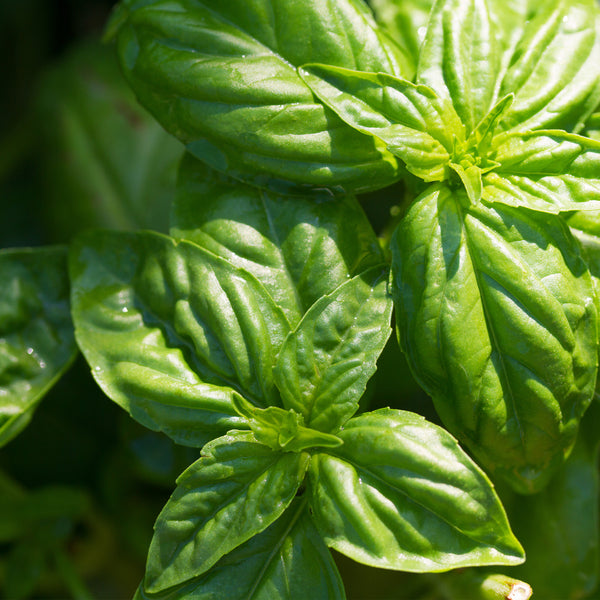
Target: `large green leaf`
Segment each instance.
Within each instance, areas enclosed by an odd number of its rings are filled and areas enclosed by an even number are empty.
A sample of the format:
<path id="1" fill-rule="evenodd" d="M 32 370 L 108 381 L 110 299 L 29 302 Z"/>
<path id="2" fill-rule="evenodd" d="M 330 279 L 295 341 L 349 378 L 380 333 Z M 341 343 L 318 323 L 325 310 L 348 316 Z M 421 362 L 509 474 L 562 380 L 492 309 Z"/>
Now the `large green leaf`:
<path id="1" fill-rule="evenodd" d="M 315 94 L 347 123 L 362 133 L 373 135 L 382 140 L 391 152 L 402 159 L 410 172 L 426 181 L 442 181 L 445 177 L 447 163 L 456 141 L 464 140 L 464 129 L 450 103 L 440 99 L 433 90 L 425 85 L 416 85 L 406 80 L 382 73 L 376 74 L 333 67 L 325 65 L 314 64 L 304 66 L 299 72 Z"/>
<path id="2" fill-rule="evenodd" d="M 125 229 L 151 228 L 166 232 L 171 201 L 174 196 L 177 164 L 183 152 L 183 146 L 163 129 L 138 103 L 122 75 L 113 49 L 96 42 L 75 46 L 65 58 L 44 76 L 37 102 L 40 123 L 45 189 L 44 207 L 55 235 L 62 239 L 89 227 L 103 227 Z"/>
<path id="3" fill-rule="evenodd" d="M 578 423 L 592 396 L 597 371 L 597 317 L 592 280 L 579 254 L 579 247 L 560 217 L 497 204 L 470 205 L 464 193 L 451 191 L 443 186 L 434 186 L 414 203 L 393 239 L 393 288 L 400 340 L 417 379 L 433 398 L 444 425 L 472 450 L 484 466 L 504 476 L 513 487 L 526 493 L 542 488 L 574 442 Z"/>
<path id="4" fill-rule="evenodd" d="M 0 297 L 0 446 L 5 444 L 22 430 L 29 422 L 39 401 L 61 376 L 75 358 L 76 350 L 70 314 L 66 247 L 47 247 L 38 249 L 26 249 L 4 250 L 0 253 L 0 280 L 2 284 L 2 293 Z"/>
<path id="5" fill-rule="evenodd" d="M 376 362 L 391 332 L 390 323 L 392 304 L 387 287 L 387 269 L 375 268 L 351 279 L 331 294 L 317 301 L 306 314 L 296 329 L 288 335 L 282 347 L 275 370 L 275 379 L 285 407 L 303 415 L 306 426 L 323 432 L 333 432 L 355 412 L 368 380 L 376 370 Z"/>
<path id="6" fill-rule="evenodd" d="M 257 443 L 251 432 L 231 432 L 225 436 L 209 443 L 203 448 L 202 457 L 188 468 L 178 479 L 178 486 L 155 523 L 155 532 L 149 551 L 144 587 L 149 593 L 155 593 L 186 582 L 205 573 L 221 558 L 266 528 L 278 518 L 293 499 L 304 477 L 310 456 L 305 453 L 288 453 L 274 452 L 265 445 Z"/>
<path id="7" fill-rule="evenodd" d="M 527 553 L 527 562 L 510 573 L 525 580 L 532 585 L 535 593 L 541 598 L 572 600 L 589 597 L 598 584 L 599 562 L 599 518 L 598 449 L 600 417 L 600 406 L 595 402 L 585 415 L 578 440 L 570 457 L 547 488 L 540 493 L 526 498 L 517 496 L 507 501 L 507 509 L 514 528 Z"/>
<path id="8" fill-rule="evenodd" d="M 500 69 L 501 53 L 488 8 L 489 1 L 484 0 L 438 0 L 433 7 L 424 41 L 420 53 L 416 81 L 431 87 L 442 97 L 451 100 L 466 129 L 468 135 L 498 101 L 496 83 Z"/>
<path id="9" fill-rule="evenodd" d="M 515 100 L 503 121 L 504 128 L 525 131 L 533 129 L 552 128 L 578 132 L 589 115 L 595 109 L 599 99 L 600 28 L 599 23 L 600 17 L 596 0 L 559 0 L 555 2 L 545 2 L 534 8 L 512 56 L 511 62 L 500 86 L 500 97 L 509 93 L 515 93 Z"/>
<path id="10" fill-rule="evenodd" d="M 287 321 L 260 283 L 250 275 L 194 244 L 151 233 L 93 232 L 82 236 L 72 245 L 71 274 L 73 285 L 73 315 L 78 343 L 90 365 L 95 379 L 106 393 L 146 427 L 165 432 L 178 443 L 197 446 L 241 423 L 231 403 L 233 389 L 258 405 L 281 404 L 273 381 L 272 368 L 279 348 L 289 330 Z"/>
<path id="11" fill-rule="evenodd" d="M 379 30 L 366 6 L 359 0 L 297 2 L 293 0 L 233 0 L 219 4 L 198 0 L 124 0 L 119 6 L 108 31 L 117 33 L 121 62 L 126 76 L 142 103 L 167 130 L 186 143 L 190 152 L 216 168 L 259 185 L 291 189 L 317 185 L 335 191 L 384 187 L 399 177 L 395 160 L 372 140 L 365 140 L 316 101 L 294 68 L 310 61 L 363 70 L 399 74 L 403 57 L 400 49 Z"/>
<path id="12" fill-rule="evenodd" d="M 159 594 L 147 594 L 141 585 L 135 600 L 213 600 L 220 597 L 229 600 L 296 600 L 301 597 L 313 600 L 344 600 L 345 596 L 342 582 L 332 557 L 309 516 L 305 499 L 295 499 L 279 519 L 265 530 L 225 556 L 206 573 L 190 582 Z"/>
<path id="13" fill-rule="evenodd" d="M 589 210 L 596 212 L 600 209 L 600 142 L 581 136 L 554 130 L 544 130 L 522 134 L 512 134 L 497 137 L 492 157 L 500 166 L 484 176 L 484 198 L 492 202 L 501 202 L 514 206 L 523 206 L 546 212 L 558 213 L 562 211 Z"/>
<path id="14" fill-rule="evenodd" d="M 173 209 L 171 234 L 175 237 L 188 239 L 252 274 L 262 283 L 275 302 L 285 313 L 291 325 L 295 326 L 313 303 L 355 275 L 384 261 L 378 241 L 361 207 L 353 197 L 343 197 L 334 201 L 316 202 L 313 197 L 284 197 L 248 186 L 216 172 L 188 154 L 182 162 L 179 175 L 177 195 Z"/>
<path id="15" fill-rule="evenodd" d="M 490 481 L 447 432 L 416 414 L 388 409 L 383 409 L 351 419 L 338 434 L 345 443 L 340 447 L 314 456 L 309 469 L 311 506 L 317 526 L 328 545 L 358 561 L 377 567 L 410 571 L 442 571 L 465 566 L 492 564 L 517 564 L 523 561 L 523 551 L 510 529 L 505 513 Z"/>

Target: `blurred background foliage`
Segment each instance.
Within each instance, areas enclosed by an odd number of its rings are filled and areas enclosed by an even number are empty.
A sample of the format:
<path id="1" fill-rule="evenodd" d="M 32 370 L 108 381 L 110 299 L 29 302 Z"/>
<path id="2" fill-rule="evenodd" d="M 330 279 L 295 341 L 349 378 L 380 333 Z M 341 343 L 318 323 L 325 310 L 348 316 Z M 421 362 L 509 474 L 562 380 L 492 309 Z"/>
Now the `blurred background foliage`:
<path id="1" fill-rule="evenodd" d="M 99 42 L 112 0 L 24 0 L 0 2 L 0 55 L 4 57 L 3 90 L 0 99 L 0 248 L 66 244 L 79 230 L 89 227 L 168 229 L 169 203 L 174 194 L 176 167 L 183 150 L 139 106 L 121 78 L 112 49 Z M 141 578 L 154 520 L 174 488 L 176 476 L 199 455 L 197 450 L 175 446 L 167 437 L 145 430 L 105 397 L 93 381 L 82 357 L 78 357 L 68 372 L 42 401 L 26 430 L 0 449 L 0 598 L 131 598 Z M 596 405 L 579 444 L 567 466 L 546 493 L 525 499 L 501 490 L 517 535 L 531 555 L 527 565 L 511 573 L 532 583 L 540 599 L 594 598 L 598 568 L 598 526 L 597 433 L 600 421 Z M 445 575 L 414 575 L 371 569 L 336 555 L 349 600 L 475 600 L 489 573 L 473 569 Z M 438 423 L 431 401 L 416 384 L 393 338 L 380 359 L 378 371 L 368 386 L 363 405 L 373 408 L 388 406 L 415 411 Z M 363 205 L 378 234 L 387 238 L 398 220 L 405 189 L 401 186 L 363 197 Z"/>

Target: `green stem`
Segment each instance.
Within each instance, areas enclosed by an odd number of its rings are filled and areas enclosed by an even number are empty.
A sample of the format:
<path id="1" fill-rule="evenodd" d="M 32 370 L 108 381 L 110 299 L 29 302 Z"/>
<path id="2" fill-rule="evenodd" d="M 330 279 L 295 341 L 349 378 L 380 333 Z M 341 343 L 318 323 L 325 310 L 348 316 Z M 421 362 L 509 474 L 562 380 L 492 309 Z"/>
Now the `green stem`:
<path id="1" fill-rule="evenodd" d="M 70 593 L 73 600 L 94 600 L 92 595 L 79 575 L 76 571 L 72 562 L 63 550 L 58 549 L 54 557 L 58 572 Z"/>

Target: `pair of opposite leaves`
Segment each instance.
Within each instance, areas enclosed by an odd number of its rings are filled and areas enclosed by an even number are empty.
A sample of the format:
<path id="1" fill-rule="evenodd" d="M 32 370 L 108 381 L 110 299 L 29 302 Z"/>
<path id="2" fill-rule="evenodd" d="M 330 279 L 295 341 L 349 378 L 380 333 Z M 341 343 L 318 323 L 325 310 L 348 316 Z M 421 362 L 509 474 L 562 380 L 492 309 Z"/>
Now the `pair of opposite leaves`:
<path id="1" fill-rule="evenodd" d="M 391 305 L 381 251 L 366 218 L 354 198 L 320 204 L 311 199 L 274 196 L 210 173 L 189 156 L 182 163 L 172 232 L 176 240 L 156 234 L 90 233 L 79 238 L 71 252 L 72 306 L 77 340 L 103 390 L 143 424 L 164 431 L 179 443 L 204 447 L 202 457 L 179 478 L 178 487 L 157 521 L 140 596 L 202 597 L 236 582 L 231 597 L 276 598 L 292 585 L 291 597 L 302 597 L 310 584 L 315 597 L 343 597 L 343 589 L 327 545 L 369 565 L 406 570 L 435 571 L 470 565 L 519 563 L 523 556 L 491 483 L 449 434 L 415 414 L 387 409 L 352 417 L 390 332 Z"/>
<path id="2" fill-rule="evenodd" d="M 578 134 L 598 103 L 600 48 L 597 5 L 591 0 L 562 0 L 556 3 L 440 0 L 433 5 L 418 57 L 409 56 L 375 22 L 364 3 L 354 0 L 298 2 L 232 1 L 216 8 L 200 0 L 127 0 L 119 5 L 108 32 L 116 36 L 125 74 L 142 103 L 197 156 L 215 168 L 252 183 L 291 192 L 320 186 L 333 193 L 382 187 L 409 173 L 431 184 L 413 204 L 392 242 L 394 291 L 401 342 L 419 382 L 431 394 L 446 426 L 471 448 L 481 462 L 525 493 L 541 489 L 574 442 L 578 423 L 591 398 L 596 378 L 597 314 L 591 277 L 568 228 L 557 212 L 598 209 L 600 144 Z M 402 13 L 401 3 L 382 0 L 374 3 L 379 15 Z M 414 82 L 401 77 L 416 70 Z"/>

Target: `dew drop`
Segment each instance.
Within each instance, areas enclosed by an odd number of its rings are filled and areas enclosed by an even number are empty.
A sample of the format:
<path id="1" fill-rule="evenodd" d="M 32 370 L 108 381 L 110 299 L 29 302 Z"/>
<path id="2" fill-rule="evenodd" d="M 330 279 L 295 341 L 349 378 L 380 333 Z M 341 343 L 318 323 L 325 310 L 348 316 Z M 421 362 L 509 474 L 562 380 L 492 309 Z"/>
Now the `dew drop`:
<path id="1" fill-rule="evenodd" d="M 128 309 L 127 307 L 123 307 L 122 309 L 122 313 L 128 313 Z"/>
<path id="2" fill-rule="evenodd" d="M 32 355 L 34 351 L 33 348 L 27 348 L 26 352 L 28 355 Z"/>
<path id="3" fill-rule="evenodd" d="M 419 39 L 422 40 L 424 37 L 427 30 L 427 28 L 426 26 L 422 26 L 418 28 L 417 33 Z"/>

